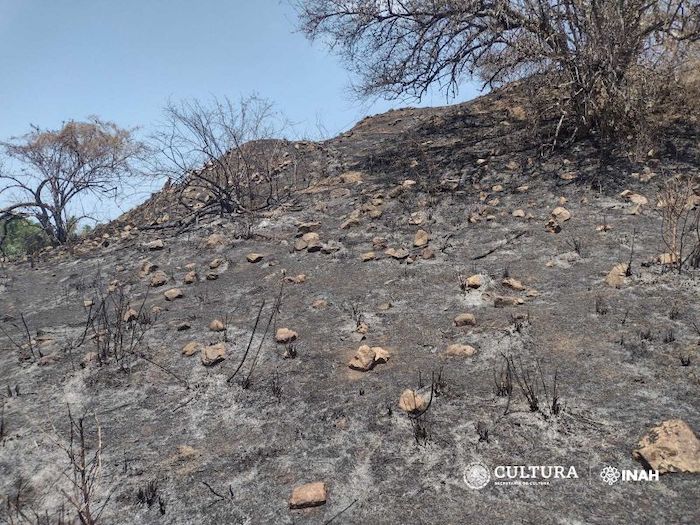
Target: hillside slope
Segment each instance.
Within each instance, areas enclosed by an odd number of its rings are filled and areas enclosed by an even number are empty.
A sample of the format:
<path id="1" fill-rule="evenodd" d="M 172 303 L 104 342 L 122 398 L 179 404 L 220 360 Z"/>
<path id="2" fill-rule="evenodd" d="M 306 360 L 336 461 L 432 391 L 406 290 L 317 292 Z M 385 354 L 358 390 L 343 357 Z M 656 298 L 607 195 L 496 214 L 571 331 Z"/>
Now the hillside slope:
<path id="1" fill-rule="evenodd" d="M 698 473 L 668 473 L 657 482 L 602 483 L 598 474 L 605 465 L 629 470 L 646 468 L 632 453 L 644 435 L 665 420 L 680 419 L 699 430 L 700 284 L 697 271 L 678 275 L 657 261 L 664 248 L 656 205 L 658 184 L 668 172 L 698 173 L 697 129 L 679 133 L 675 155 L 653 156 L 646 165 L 599 168 L 593 150 L 585 145 L 544 158 L 528 145 L 529 125 L 514 99 L 499 92 L 466 104 L 442 108 L 398 110 L 364 120 L 349 132 L 322 144 L 309 144 L 309 184 L 284 205 L 256 217 L 251 224 L 216 217 L 182 228 L 168 188 L 70 252 L 50 253 L 37 262 L 5 266 L 0 284 L 1 326 L 8 336 L 0 341 L 0 388 L 5 389 L 0 467 L 0 495 L 11 500 L 4 520 L 17 523 L 19 513 L 75 516 L 61 490 L 71 495 L 70 463 L 64 450 L 69 436 L 69 415 L 94 414 L 101 430 L 101 468 L 93 497 L 93 511 L 109 498 L 101 518 L 104 523 L 328 523 L 526 523 L 697 523 Z M 549 485 L 489 485 L 479 491 L 464 484 L 465 469 L 476 462 L 485 465 L 574 465 L 579 479 L 551 479 Z M 293 488 L 308 482 L 325 482 L 326 503 L 309 509 L 289 509 Z M 95 419 L 84 419 L 90 453 L 95 452 Z M 528 383 L 537 393 L 539 408 L 534 412 L 520 386 Z M 631 261 L 631 272 L 606 279 L 614 266 Z M 512 358 L 512 395 L 503 395 L 508 388 L 505 357 Z M 680 458 L 700 462 L 689 440 Z M 428 410 L 407 414 L 422 399 Z M 107 317 L 93 315 L 105 303 Z"/>

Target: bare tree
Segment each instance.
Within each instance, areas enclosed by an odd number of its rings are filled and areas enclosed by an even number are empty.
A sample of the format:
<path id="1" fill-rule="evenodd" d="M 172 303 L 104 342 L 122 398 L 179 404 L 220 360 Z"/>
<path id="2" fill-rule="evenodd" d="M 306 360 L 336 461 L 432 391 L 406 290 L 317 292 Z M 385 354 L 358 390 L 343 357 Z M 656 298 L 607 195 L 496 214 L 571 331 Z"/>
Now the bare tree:
<path id="1" fill-rule="evenodd" d="M 86 196 L 99 199 L 118 195 L 128 177 L 136 174 L 137 161 L 145 150 L 143 144 L 135 139 L 133 130 L 123 129 L 112 123 L 93 117 L 84 122 L 70 121 L 57 130 L 43 130 L 35 126 L 28 134 L 0 144 L 9 160 L 19 167 L 18 173 L 5 169 L 0 170 L 0 199 L 6 203 L 0 207 L 0 220 L 9 219 L 17 215 L 30 217 L 36 220 L 52 242 L 56 244 L 65 244 L 69 239 L 71 224 L 86 217 L 74 215 L 72 206 Z"/>
<path id="2" fill-rule="evenodd" d="M 483 79 L 485 86 L 496 86 L 512 80 L 537 75 L 545 75 L 549 93 L 558 92 L 565 95 L 552 102 L 558 118 L 557 133 L 567 125 L 575 137 L 591 133 L 615 135 L 640 113 L 650 108 L 664 86 L 662 82 L 651 85 L 651 80 L 663 73 L 665 79 L 673 75 L 700 38 L 700 0 L 303 0 L 298 3 L 302 31 L 312 38 L 322 38 L 345 59 L 350 67 L 360 78 L 360 95 L 410 96 L 420 98 L 435 84 L 455 96 L 460 82 L 476 74 Z"/>
<path id="3" fill-rule="evenodd" d="M 674 176 L 665 181 L 659 193 L 659 209 L 662 219 L 662 239 L 668 251 L 663 262 L 674 268 L 680 273 L 687 264 L 693 267 L 700 267 L 700 195 L 695 193 L 700 191 L 700 186 L 696 177 L 686 177 Z"/>
<path id="4" fill-rule="evenodd" d="M 285 198 L 294 182 L 298 163 L 294 149 L 288 141 L 277 139 L 284 131 L 287 125 L 285 119 L 276 112 L 271 102 L 255 95 L 234 102 L 227 98 L 214 99 L 208 104 L 195 99 L 177 103 L 169 102 L 164 110 L 165 122 L 153 136 L 155 146 L 161 153 L 156 162 L 155 171 L 161 175 L 166 175 L 175 181 L 180 191 L 180 203 L 196 214 L 214 212 L 221 214 L 248 213 L 267 207 Z M 283 172 L 292 177 L 285 180 L 279 175 Z"/>

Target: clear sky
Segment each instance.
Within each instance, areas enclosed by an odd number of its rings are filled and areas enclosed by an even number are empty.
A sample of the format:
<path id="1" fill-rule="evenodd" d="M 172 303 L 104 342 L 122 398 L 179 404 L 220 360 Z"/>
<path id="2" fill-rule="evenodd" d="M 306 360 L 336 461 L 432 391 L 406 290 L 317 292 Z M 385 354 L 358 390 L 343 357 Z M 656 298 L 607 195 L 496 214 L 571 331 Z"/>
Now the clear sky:
<path id="1" fill-rule="evenodd" d="M 320 43 L 310 43 L 296 29 L 296 16 L 287 0 L 0 0 L 0 140 L 25 133 L 31 123 L 44 128 L 56 128 L 65 120 L 97 115 L 125 127 L 140 126 L 145 136 L 159 119 L 164 101 L 193 97 L 237 96 L 256 93 L 275 102 L 278 109 L 294 122 L 297 136 L 319 136 L 318 121 L 331 136 L 349 128 L 362 117 L 396 107 L 419 104 L 403 101 L 358 102 L 348 92 L 350 78 L 339 60 Z M 103 219 L 113 215 L 145 196 L 140 195 L 102 209 Z M 447 102 L 442 94 L 432 93 L 419 105 L 442 105 Z M 463 88 L 457 101 L 473 98 L 479 91 L 470 83 Z"/>

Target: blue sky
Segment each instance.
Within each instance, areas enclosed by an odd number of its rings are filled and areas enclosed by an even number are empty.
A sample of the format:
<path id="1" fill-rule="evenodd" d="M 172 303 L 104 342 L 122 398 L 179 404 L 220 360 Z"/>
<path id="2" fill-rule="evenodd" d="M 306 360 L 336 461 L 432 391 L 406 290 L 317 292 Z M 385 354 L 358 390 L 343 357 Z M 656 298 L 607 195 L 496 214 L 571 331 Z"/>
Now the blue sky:
<path id="1" fill-rule="evenodd" d="M 237 96 L 255 93 L 270 99 L 295 125 L 295 134 L 317 137 L 319 121 L 331 136 L 347 129 L 364 116 L 418 103 L 402 101 L 357 102 L 347 91 L 351 79 L 339 60 L 320 43 L 311 43 L 296 31 L 295 12 L 285 0 L 0 0 L 0 140 L 25 133 L 31 123 L 44 128 L 59 127 L 62 121 L 96 115 L 126 127 L 141 126 L 144 135 L 157 123 L 165 100 L 195 97 Z M 143 199 L 143 195 L 103 208 L 104 219 Z M 443 94 L 432 93 L 419 105 L 442 105 L 447 103 Z M 467 100 L 479 94 L 473 84 L 466 84 L 456 101 Z"/>

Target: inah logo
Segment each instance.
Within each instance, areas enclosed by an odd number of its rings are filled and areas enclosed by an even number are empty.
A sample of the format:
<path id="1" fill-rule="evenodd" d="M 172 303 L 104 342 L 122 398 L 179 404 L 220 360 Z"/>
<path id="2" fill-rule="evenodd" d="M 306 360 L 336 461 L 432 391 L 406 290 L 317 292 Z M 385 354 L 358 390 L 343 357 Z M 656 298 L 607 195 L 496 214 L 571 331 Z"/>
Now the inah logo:
<path id="1" fill-rule="evenodd" d="M 481 463 L 472 463 L 466 467 L 463 478 L 466 485 L 473 489 L 482 489 L 489 483 L 491 476 L 489 469 Z"/>
<path id="2" fill-rule="evenodd" d="M 620 473 L 618 469 L 612 466 L 606 466 L 601 470 L 600 476 L 603 481 L 609 485 L 612 485 L 618 481 L 620 477 Z"/>

